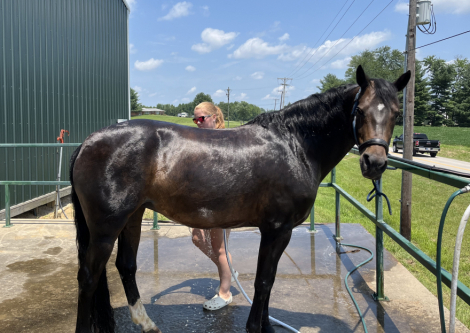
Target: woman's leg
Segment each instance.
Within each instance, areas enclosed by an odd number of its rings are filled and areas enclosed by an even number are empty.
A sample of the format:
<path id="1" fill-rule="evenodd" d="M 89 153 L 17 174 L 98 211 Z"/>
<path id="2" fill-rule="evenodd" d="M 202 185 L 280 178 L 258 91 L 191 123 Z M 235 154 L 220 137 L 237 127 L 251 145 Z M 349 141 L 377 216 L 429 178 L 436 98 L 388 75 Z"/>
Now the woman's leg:
<path id="1" fill-rule="evenodd" d="M 230 268 L 228 264 L 225 249 L 223 233 L 223 229 L 211 229 L 210 231 L 212 248 L 216 258 L 217 262 L 216 264 L 218 268 L 220 281 L 220 285 L 219 296 L 226 300 L 230 298 L 231 274 Z M 227 241 L 229 234 L 230 230 L 227 230 Z M 233 261 L 229 252 L 229 257 L 231 262 Z"/>
<path id="2" fill-rule="evenodd" d="M 209 235 L 209 231 L 206 231 L 202 229 L 194 228 L 192 230 L 192 240 L 195 245 L 210 259 L 218 266 L 218 257 L 216 257 L 211 245 L 211 240 L 206 238 L 206 234 Z"/>

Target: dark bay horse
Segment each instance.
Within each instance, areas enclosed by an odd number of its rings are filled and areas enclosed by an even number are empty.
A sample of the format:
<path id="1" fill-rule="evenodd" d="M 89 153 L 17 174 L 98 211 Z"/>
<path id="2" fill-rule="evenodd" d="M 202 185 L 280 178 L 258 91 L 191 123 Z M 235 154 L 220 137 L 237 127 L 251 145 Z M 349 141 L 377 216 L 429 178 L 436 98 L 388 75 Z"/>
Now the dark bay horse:
<path id="1" fill-rule="evenodd" d="M 297 102 L 281 111 L 262 114 L 244 126 L 225 130 L 205 130 L 150 120 L 135 120 L 110 126 L 90 135 L 74 153 L 71 159 L 70 177 L 75 215 L 79 264 L 78 279 L 79 289 L 76 333 L 114 332 L 115 324 L 110 300 L 105 267 L 117 239 L 118 245 L 116 264 L 120 274 L 134 323 L 141 325 L 143 332 L 161 332 L 147 315 L 141 301 L 135 278 L 137 267 L 136 259 L 140 238 L 142 218 L 145 208 L 157 211 L 177 222 L 195 228 L 234 228 L 253 225 L 260 229 L 261 237 L 253 303 L 245 329 L 250 333 L 270 333 L 275 331 L 269 322 L 268 304 L 279 260 L 291 237 L 292 229 L 305 221 L 314 202 L 320 182 L 357 142 L 361 153 L 360 164 L 363 177 L 377 180 L 386 169 L 388 146 L 399 110 L 397 92 L 405 87 L 410 77 L 409 71 L 392 83 L 379 79 L 369 79 L 359 66 L 356 75 L 357 85 L 342 86 Z"/>

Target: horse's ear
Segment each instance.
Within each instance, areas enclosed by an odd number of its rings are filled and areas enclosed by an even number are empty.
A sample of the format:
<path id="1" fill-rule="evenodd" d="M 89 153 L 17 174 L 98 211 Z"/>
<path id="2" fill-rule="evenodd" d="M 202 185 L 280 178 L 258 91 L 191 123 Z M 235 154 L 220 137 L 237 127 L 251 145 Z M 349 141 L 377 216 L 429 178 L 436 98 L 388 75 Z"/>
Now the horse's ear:
<path id="1" fill-rule="evenodd" d="M 356 81 L 363 91 L 366 89 L 369 84 L 369 79 L 368 77 L 365 73 L 361 65 L 359 65 L 356 72 Z"/>
<path id="2" fill-rule="evenodd" d="M 400 91 L 404 89 L 408 83 L 411 77 L 411 72 L 409 69 L 408 71 L 400 76 L 394 83 L 394 84 L 398 91 Z"/>

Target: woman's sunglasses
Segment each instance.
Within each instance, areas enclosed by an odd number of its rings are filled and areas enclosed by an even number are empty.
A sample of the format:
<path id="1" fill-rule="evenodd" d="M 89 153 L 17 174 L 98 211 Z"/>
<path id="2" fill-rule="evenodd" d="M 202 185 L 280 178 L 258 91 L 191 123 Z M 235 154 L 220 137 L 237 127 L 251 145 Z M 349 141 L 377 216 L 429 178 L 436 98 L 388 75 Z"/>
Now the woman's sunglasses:
<path id="1" fill-rule="evenodd" d="M 206 118 L 210 118 L 213 115 L 208 115 L 206 116 L 202 116 L 195 118 L 192 119 L 195 124 L 197 124 L 199 121 L 199 123 L 203 123 L 204 122 Z"/>

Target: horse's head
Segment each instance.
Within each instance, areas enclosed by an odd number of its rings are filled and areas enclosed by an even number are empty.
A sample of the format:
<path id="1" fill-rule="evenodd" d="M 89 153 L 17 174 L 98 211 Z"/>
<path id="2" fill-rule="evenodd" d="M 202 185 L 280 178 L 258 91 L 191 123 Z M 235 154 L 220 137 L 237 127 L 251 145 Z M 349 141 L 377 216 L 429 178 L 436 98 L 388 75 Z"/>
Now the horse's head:
<path id="1" fill-rule="evenodd" d="M 399 104 L 397 92 L 402 90 L 407 84 L 410 78 L 411 73 L 409 71 L 400 76 L 394 83 L 381 79 L 369 79 L 360 65 L 356 73 L 356 79 L 360 88 L 355 99 L 352 113 L 353 121 L 353 129 L 355 140 L 361 154 L 360 161 L 361 170 L 364 177 L 374 180 L 379 179 L 382 173 L 386 170 L 387 162 L 388 147 L 392 136 L 396 119 L 399 114 Z"/>

